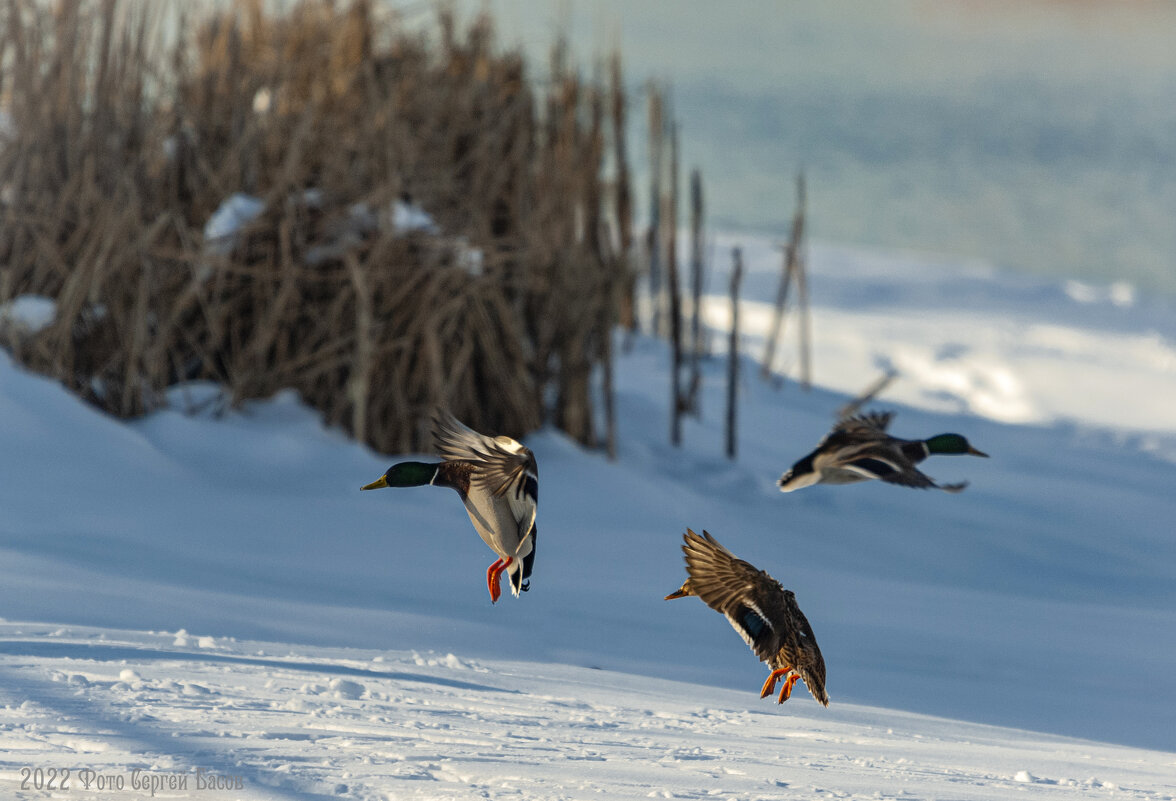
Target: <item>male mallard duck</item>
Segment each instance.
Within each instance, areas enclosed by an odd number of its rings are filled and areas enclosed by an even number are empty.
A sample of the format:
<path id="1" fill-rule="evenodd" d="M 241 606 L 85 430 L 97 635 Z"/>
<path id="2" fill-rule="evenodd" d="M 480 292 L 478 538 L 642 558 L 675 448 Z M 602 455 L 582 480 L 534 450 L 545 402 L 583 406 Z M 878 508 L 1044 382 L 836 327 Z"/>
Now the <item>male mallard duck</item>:
<path id="1" fill-rule="evenodd" d="M 892 412 L 867 414 L 843 419 L 821 440 L 816 449 L 793 465 L 777 482 L 781 492 L 789 492 L 819 483 L 842 484 L 874 479 L 914 488 L 936 488 L 956 493 L 967 486 L 967 482 L 939 485 L 914 466 L 932 454 L 970 454 L 983 457 L 988 455 L 971 446 L 962 435 L 951 433 L 941 434 L 925 440 L 906 440 L 887 435 L 886 430 L 893 416 Z"/>
<path id="2" fill-rule="evenodd" d="M 501 573 L 507 571 L 513 596 L 528 590 L 535 554 L 537 490 L 537 466 L 533 453 L 514 439 L 504 436 L 488 437 L 471 430 L 449 414 L 434 419 L 433 434 L 437 451 L 445 460 L 439 463 L 405 462 L 394 465 L 378 480 L 365 486 L 362 490 L 429 485 L 451 487 L 458 492 L 476 530 L 483 540 L 499 557 L 487 570 L 487 585 L 493 603 L 499 599 Z"/>
<path id="3" fill-rule="evenodd" d="M 688 577 L 679 590 L 664 597 L 668 600 L 694 595 L 699 597 L 711 608 L 723 614 L 756 655 L 772 669 L 761 690 L 761 698 L 770 695 L 780 677 L 785 677 L 777 702 L 782 703 L 788 699 L 796 680 L 802 679 L 815 699 L 826 707 L 829 702 L 825 687 L 826 670 L 823 658 L 809 623 L 797 605 L 794 593 L 785 589 L 771 575 L 736 557 L 721 545 L 705 529 L 701 537 L 688 528 L 682 547 L 687 565 Z"/>

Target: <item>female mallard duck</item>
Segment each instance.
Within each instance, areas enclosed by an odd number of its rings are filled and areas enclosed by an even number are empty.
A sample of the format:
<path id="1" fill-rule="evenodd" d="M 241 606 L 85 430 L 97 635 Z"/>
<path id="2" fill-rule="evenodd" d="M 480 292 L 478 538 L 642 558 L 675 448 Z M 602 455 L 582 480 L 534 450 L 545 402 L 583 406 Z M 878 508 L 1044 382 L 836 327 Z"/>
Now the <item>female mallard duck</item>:
<path id="1" fill-rule="evenodd" d="M 796 681 L 802 678 L 815 700 L 827 707 L 829 702 L 825 687 L 826 671 L 824 661 L 809 623 L 797 605 L 794 593 L 785 589 L 769 574 L 736 557 L 722 546 L 705 529 L 701 537 L 688 528 L 682 546 L 689 576 L 679 590 L 664 598 L 668 600 L 694 595 L 699 597 L 711 608 L 723 614 L 756 655 L 772 669 L 761 690 L 761 698 L 771 694 L 780 678 L 785 678 L 777 703 L 787 701 Z"/>
<path id="2" fill-rule="evenodd" d="M 439 463 L 405 462 L 394 465 L 378 480 L 365 486 L 362 490 L 430 485 L 454 488 L 458 492 L 476 530 L 483 540 L 499 557 L 487 570 L 487 585 L 493 603 L 501 595 L 500 574 L 507 571 L 513 596 L 528 590 L 535 554 L 537 490 L 537 466 L 533 453 L 514 439 L 504 436 L 488 437 L 471 430 L 449 414 L 434 418 L 433 435 L 437 451 L 445 460 Z"/>
<path id="3" fill-rule="evenodd" d="M 812 452 L 794 464 L 777 482 L 781 492 L 789 492 L 819 483 L 842 484 L 874 479 L 914 488 L 935 488 L 957 493 L 967 486 L 967 482 L 939 485 L 914 466 L 932 454 L 970 454 L 983 457 L 988 455 L 971 446 L 963 436 L 953 433 L 941 434 L 925 440 L 906 440 L 887 435 L 886 430 L 893 416 L 893 412 L 864 414 L 839 421 Z"/>

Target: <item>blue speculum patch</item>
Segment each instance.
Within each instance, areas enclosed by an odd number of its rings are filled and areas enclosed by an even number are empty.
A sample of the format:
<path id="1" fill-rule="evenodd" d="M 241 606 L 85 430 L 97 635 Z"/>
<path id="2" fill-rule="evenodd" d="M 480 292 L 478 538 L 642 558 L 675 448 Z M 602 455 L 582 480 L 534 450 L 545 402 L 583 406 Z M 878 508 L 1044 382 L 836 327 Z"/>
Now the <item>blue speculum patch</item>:
<path id="1" fill-rule="evenodd" d="M 766 621 L 753 610 L 745 607 L 740 612 L 739 619 L 744 629 L 750 634 L 753 639 L 758 638 L 766 626 Z"/>

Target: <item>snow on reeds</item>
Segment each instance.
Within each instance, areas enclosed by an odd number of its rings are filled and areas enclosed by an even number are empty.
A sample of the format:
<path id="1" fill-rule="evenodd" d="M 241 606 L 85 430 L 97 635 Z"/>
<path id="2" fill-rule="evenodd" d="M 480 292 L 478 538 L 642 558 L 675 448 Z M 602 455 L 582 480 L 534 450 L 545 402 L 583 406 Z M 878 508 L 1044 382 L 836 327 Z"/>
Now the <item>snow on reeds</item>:
<path id="1" fill-rule="evenodd" d="M 258 1 L 197 9 L 111 0 L 94 4 L 13 4 L 0 11 L 0 92 L 6 123 L 0 161 L 0 303 L 26 294 L 48 297 L 57 305 L 52 324 L 3 342 L 24 362 L 117 416 L 135 416 L 163 403 L 163 390 L 181 380 L 210 379 L 223 383 L 234 403 L 293 387 L 328 420 L 385 452 L 424 447 L 417 421 L 442 404 L 475 427 L 517 434 L 542 422 L 551 398 L 556 423 L 585 443 L 596 441 L 591 371 L 610 357 L 605 340 L 628 269 L 604 231 L 618 228 L 603 170 L 607 108 L 623 108 L 619 75 L 609 88 L 582 79 L 557 61 L 549 85 L 535 89 L 521 55 L 495 48 L 492 22 L 484 16 L 463 28 L 444 10 L 428 31 L 414 32 L 369 0 L 344 4 L 307 0 L 279 12 Z M 431 224 L 404 225 L 405 210 Z M 248 215 L 230 203 L 248 197 Z"/>

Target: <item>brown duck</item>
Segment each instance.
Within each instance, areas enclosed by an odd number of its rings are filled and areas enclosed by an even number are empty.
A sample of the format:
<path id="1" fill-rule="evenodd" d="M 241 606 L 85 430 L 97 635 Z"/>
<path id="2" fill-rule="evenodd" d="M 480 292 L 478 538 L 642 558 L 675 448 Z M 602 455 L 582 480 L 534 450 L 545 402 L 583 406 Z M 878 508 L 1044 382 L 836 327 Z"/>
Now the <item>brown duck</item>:
<path id="1" fill-rule="evenodd" d="M 820 703 L 828 707 L 829 700 L 825 687 L 825 664 L 809 622 L 798 606 L 793 592 L 785 589 L 771 575 L 734 556 L 705 531 L 700 536 L 688 528 L 683 545 L 688 577 L 679 590 L 664 598 L 668 600 L 694 595 L 699 597 L 711 608 L 723 614 L 756 655 L 772 669 L 761 690 L 761 697 L 766 697 L 774 692 L 777 681 L 784 677 L 784 683 L 777 699 L 780 704 L 789 699 L 795 681 L 802 679 L 812 695 Z"/>

